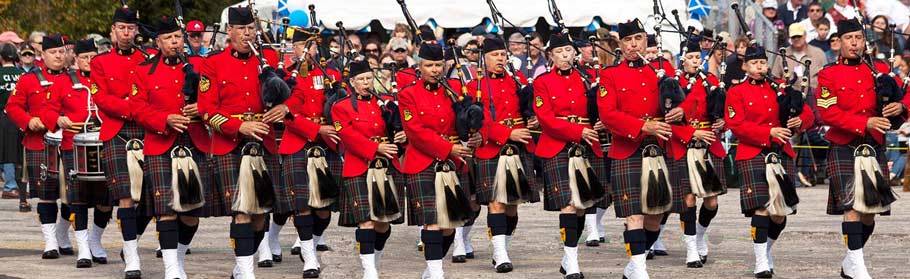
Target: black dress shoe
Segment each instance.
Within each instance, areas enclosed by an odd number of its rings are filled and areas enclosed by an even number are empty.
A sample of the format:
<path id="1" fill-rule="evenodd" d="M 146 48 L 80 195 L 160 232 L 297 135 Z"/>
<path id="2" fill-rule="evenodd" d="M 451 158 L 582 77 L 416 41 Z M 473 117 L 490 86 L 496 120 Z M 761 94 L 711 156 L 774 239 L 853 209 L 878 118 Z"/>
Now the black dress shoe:
<path id="1" fill-rule="evenodd" d="M 305 270 L 303 273 L 303 278 L 319 278 L 320 274 L 320 270 L 318 269 L 312 269 L 308 270 Z"/>
<path id="2" fill-rule="evenodd" d="M 92 261 L 88 259 L 78 259 L 76 263 L 76 267 L 79 268 L 90 268 L 92 265 Z"/>
<path id="3" fill-rule="evenodd" d="M 652 260 L 655 256 L 654 252 L 651 250 L 647 250 L 646 256 L 646 260 Z"/>
<path id="4" fill-rule="evenodd" d="M 668 254 L 666 250 L 653 250 L 654 255 L 659 256 L 667 256 Z"/>
<path id="5" fill-rule="evenodd" d="M 93 262 L 100 264 L 107 264 L 108 262 L 106 257 L 94 257 L 93 255 L 92 259 L 92 263 Z"/>
<path id="6" fill-rule="evenodd" d="M 494 260 L 493 264 L 497 273 L 507 273 L 512 271 L 513 270 L 513 266 L 511 263 L 507 262 L 497 265 L 496 264 Z"/>
<path id="7" fill-rule="evenodd" d="M 604 237 L 600 237 L 598 241 L 601 243 L 605 243 L 606 241 Z"/>
<path id="8" fill-rule="evenodd" d="M 466 261 L 466 256 L 464 255 L 459 255 L 457 256 L 453 256 L 452 258 L 452 262 L 455 263 L 465 263 Z"/>
<path id="9" fill-rule="evenodd" d="M 43 252 L 42 257 L 42 259 L 56 259 L 60 257 L 60 255 L 58 251 L 56 250 L 51 250 Z"/>
<path id="10" fill-rule="evenodd" d="M 585 245 L 589 247 L 598 247 L 600 244 L 601 243 L 597 240 L 588 240 L 590 241 L 586 241 Z"/>
<path id="11" fill-rule="evenodd" d="M 566 275 L 566 270 L 561 266 L 559 270 L 559 271 L 562 275 Z M 577 273 L 581 276 L 579 278 L 583 279 L 585 278 L 583 273 L 579 272 L 581 273 Z M 568 278 L 568 276 L 565 277 Z M 573 273 L 572 275 L 574 275 Z"/>
<path id="12" fill-rule="evenodd" d="M 121 259 L 121 261 L 125 262 L 124 253 L 122 249 L 121 249 L 119 253 L 119 255 Z"/>
<path id="13" fill-rule="evenodd" d="M 317 251 L 329 251 L 331 250 L 329 246 L 319 244 L 321 245 L 317 245 L 316 248 Z"/>
<path id="14" fill-rule="evenodd" d="M 763 271 L 754 275 L 755 278 L 771 278 L 773 277 L 773 273 L 769 270 L 765 271 Z"/>
<path id="15" fill-rule="evenodd" d="M 142 275 L 140 270 L 132 270 L 130 271 L 126 271 L 124 277 L 126 279 L 141 279 Z"/>
<path id="16" fill-rule="evenodd" d="M 191 248 L 190 250 L 188 247 L 185 253 L 185 255 L 193 254 L 192 253 Z"/>
<path id="17" fill-rule="evenodd" d="M 475 254 L 472 252 L 468 252 L 468 254 L 467 252 L 465 256 L 466 258 L 467 259 L 473 259 L 475 258 Z"/>
<path id="18" fill-rule="evenodd" d="M 59 248 L 59 250 L 60 254 L 65 255 L 73 255 L 75 254 L 73 248 L 71 247 L 67 247 L 69 248 Z"/>
<path id="19" fill-rule="evenodd" d="M 843 268 L 841 268 L 840 273 L 841 278 L 846 279 L 852 279 L 852 277 L 845 274 L 843 270 Z"/>
<path id="20" fill-rule="evenodd" d="M 417 244 L 417 249 L 419 252 L 423 252 L 424 251 L 424 247 L 422 242 Z"/>
<path id="21" fill-rule="evenodd" d="M 704 256 L 700 256 L 700 261 L 703 263 L 701 264 L 706 264 L 707 260 L 708 260 L 708 256 L 706 255 Z"/>
<path id="22" fill-rule="evenodd" d="M 569 274 L 564 277 L 566 279 L 582 279 L 584 278 L 582 274 L 580 273 L 575 273 L 573 274 Z"/>
<path id="23" fill-rule="evenodd" d="M 292 256 L 293 255 L 300 255 L 300 247 L 293 247 L 290 252 Z"/>
<path id="24" fill-rule="evenodd" d="M 258 267 L 263 268 L 269 268 L 273 267 L 273 263 L 272 260 L 266 260 L 258 262 Z"/>
<path id="25" fill-rule="evenodd" d="M 686 262 L 687 268 L 702 268 L 703 266 L 702 262 L 700 261 L 694 261 L 692 262 Z"/>
<path id="26" fill-rule="evenodd" d="M 156 258 L 162 258 L 162 253 L 160 249 L 156 249 Z"/>
<path id="27" fill-rule="evenodd" d="M 273 260 L 273 262 L 277 263 L 281 263 L 283 260 L 282 255 L 277 255 L 273 254 L 272 256 Z"/>

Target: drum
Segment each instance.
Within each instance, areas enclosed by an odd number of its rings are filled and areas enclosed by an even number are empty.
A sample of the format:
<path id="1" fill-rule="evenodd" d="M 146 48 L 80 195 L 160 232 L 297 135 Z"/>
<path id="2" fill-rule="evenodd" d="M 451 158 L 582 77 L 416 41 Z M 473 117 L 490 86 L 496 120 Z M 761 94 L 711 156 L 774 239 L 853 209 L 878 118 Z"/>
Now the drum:
<path id="1" fill-rule="evenodd" d="M 103 143 L 99 138 L 100 132 L 89 132 L 87 133 L 79 133 L 74 136 L 74 164 L 76 179 L 80 181 L 106 181 L 101 164 L 102 160 L 102 149 Z"/>
<path id="2" fill-rule="evenodd" d="M 48 132 L 44 135 L 45 151 L 45 161 L 41 164 L 42 172 L 42 178 L 44 181 L 48 177 L 57 177 L 62 167 L 60 155 L 60 147 L 62 140 L 62 130 L 59 129 L 55 132 Z"/>

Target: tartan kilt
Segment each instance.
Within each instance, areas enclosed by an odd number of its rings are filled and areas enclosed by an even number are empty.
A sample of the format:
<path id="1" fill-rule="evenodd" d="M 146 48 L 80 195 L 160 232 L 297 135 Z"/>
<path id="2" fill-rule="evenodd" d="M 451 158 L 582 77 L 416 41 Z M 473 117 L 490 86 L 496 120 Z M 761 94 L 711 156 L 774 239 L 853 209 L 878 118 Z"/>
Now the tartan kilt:
<path id="1" fill-rule="evenodd" d="M 68 175 L 74 168 L 74 160 L 75 154 L 74 150 L 61 150 L 61 155 L 63 162 L 63 168 L 67 178 L 66 187 L 66 193 L 69 204 L 83 204 L 89 207 L 98 206 L 108 206 L 112 205 L 112 200 L 110 194 L 110 190 L 105 181 L 83 181 L 77 180 L 74 176 Z"/>
<path id="2" fill-rule="evenodd" d="M 826 213 L 830 215 L 843 215 L 845 211 L 852 210 L 852 203 L 847 205 L 846 201 L 852 201 L 854 193 L 853 187 L 854 171 L 854 164 L 855 160 L 853 154 L 855 147 L 844 145 L 831 144 L 827 154 L 827 174 L 830 179 L 828 200 Z M 889 170 L 884 146 L 876 146 L 877 160 L 883 171 L 884 178 L 889 178 Z M 884 213 L 881 215 L 890 215 Z"/>
<path id="3" fill-rule="evenodd" d="M 343 184 L 340 190 L 340 196 L 337 204 L 340 211 L 338 225 L 346 227 L 358 227 L 360 222 L 371 221 L 370 213 L 371 207 L 368 192 L 369 183 L 366 180 L 366 171 L 364 174 L 354 177 L 347 177 L 343 178 Z M 406 214 L 405 199 L 406 194 L 404 176 L 392 167 L 387 170 L 395 184 L 395 189 L 398 193 L 397 200 L 401 213 L 401 217 L 391 222 L 391 224 L 403 224 Z"/>
<path id="4" fill-rule="evenodd" d="M 166 152 L 160 155 L 150 156 L 146 156 L 146 168 L 148 183 L 144 183 L 143 188 L 147 188 L 151 195 L 147 195 L 143 194 L 143 203 L 147 205 L 151 211 L 151 216 L 176 215 L 178 214 L 182 215 L 200 217 L 204 216 L 211 211 L 207 208 L 214 197 L 211 193 L 213 192 L 211 180 L 211 174 L 209 173 L 208 160 L 206 154 L 195 148 L 189 137 L 181 135 L 177 138 L 177 144 L 189 147 L 192 152 L 192 156 L 198 168 L 196 174 L 202 182 L 203 199 L 205 203 L 202 207 L 185 212 L 179 213 L 173 210 L 171 206 L 173 201 L 172 182 L 172 164 L 171 151 L 173 147 Z"/>
<path id="5" fill-rule="evenodd" d="M 343 162 L 340 155 L 323 144 L 308 143 L 299 151 L 291 155 L 282 155 L 282 177 L 290 189 L 292 194 L 292 210 L 300 211 L 309 208 L 308 202 L 309 196 L 309 177 L 307 173 L 307 157 L 306 151 L 310 148 L 318 145 L 325 149 L 325 155 L 329 170 L 335 180 L 335 184 L 342 188 L 342 176 Z M 324 209 L 338 211 L 339 206 L 336 198 L 336 202 Z"/>
<path id="6" fill-rule="evenodd" d="M 437 224 L 437 214 L 435 190 L 435 162 L 419 173 L 410 175 L 404 174 L 406 181 L 407 179 L 408 217 L 408 226 L 420 226 Z M 468 187 L 468 178 L 467 172 L 462 172 L 463 167 L 458 169 L 458 178 L 464 194 L 470 201 L 470 195 Z"/>
<path id="7" fill-rule="evenodd" d="M 477 178 L 480 182 L 475 197 L 476 201 L 480 204 L 487 206 L 492 199 L 494 192 L 494 183 L 499 157 L 497 156 L 491 159 L 476 159 L 478 172 Z M 523 169 L 532 190 L 532 194 L 528 202 L 533 203 L 540 202 L 540 194 L 541 186 L 538 182 L 534 174 L 533 161 L 533 155 L 529 153 L 524 149 L 521 149 L 519 156 L 520 156 Z"/>
<path id="8" fill-rule="evenodd" d="M 751 217 L 757 209 L 763 209 L 769 200 L 769 187 L 765 173 L 766 169 L 764 159 L 768 152 L 763 150 L 759 155 L 747 160 L 739 160 L 735 161 L 735 165 L 741 174 L 741 180 L 740 197 L 742 213 L 747 217 Z M 795 165 L 792 158 L 785 153 L 780 154 L 781 162 L 788 175 L 792 176 L 795 172 Z"/>
<path id="9" fill-rule="evenodd" d="M 210 172 L 214 176 L 211 181 L 212 195 L 206 194 L 206 201 L 207 205 L 203 216 L 209 217 L 232 216 L 235 214 L 232 209 L 233 202 L 239 189 L 238 181 L 241 158 L 241 150 L 247 142 L 242 140 L 232 152 L 222 155 L 216 155 L 212 157 L 209 163 Z M 275 198 L 274 205 L 272 209 L 273 213 L 285 214 L 293 211 L 293 195 L 290 187 L 283 181 L 283 176 L 279 173 L 281 169 L 279 162 L 278 155 L 272 154 L 265 150 L 264 159 L 273 183 Z"/>
<path id="10" fill-rule="evenodd" d="M 25 157 L 24 165 L 27 169 L 30 197 L 42 200 L 56 200 L 60 198 L 59 182 L 56 176 L 48 175 L 47 180 L 42 180 L 41 177 L 42 172 L 41 165 L 46 161 L 45 151 L 43 150 L 34 151 L 25 149 L 24 153 Z"/>
<path id="11" fill-rule="evenodd" d="M 102 158 L 105 172 L 107 177 L 107 185 L 112 188 L 111 197 L 116 200 L 131 198 L 131 194 L 130 179 L 127 164 L 126 142 L 131 139 L 143 139 L 144 131 L 139 125 L 132 121 L 125 121 L 122 128 L 114 138 L 103 142 Z"/>
<path id="12" fill-rule="evenodd" d="M 569 176 L 568 172 L 569 156 L 568 152 L 569 148 L 568 144 L 559 153 L 552 158 L 542 158 L 543 180 L 544 211 L 558 211 L 570 205 L 572 201 L 572 196 L 571 189 L 569 185 Z M 611 192 L 609 184 L 604 182 L 604 178 L 608 176 L 604 163 L 604 159 L 591 155 L 589 149 L 588 159 L 598 178 L 604 188 L 605 195 L 604 199 L 593 205 L 602 208 L 607 208 L 612 202 Z"/>
<path id="13" fill-rule="evenodd" d="M 684 157 L 679 160 L 668 159 L 670 162 L 670 173 L 673 183 L 673 205 L 671 209 L 671 213 L 683 213 L 686 209 L 685 196 L 693 193 L 689 181 L 689 171 L 686 158 Z M 720 195 L 726 194 L 727 189 L 723 167 L 723 158 L 719 158 L 708 151 L 707 153 L 714 167 L 715 171 L 721 183 L 723 190 Z"/>

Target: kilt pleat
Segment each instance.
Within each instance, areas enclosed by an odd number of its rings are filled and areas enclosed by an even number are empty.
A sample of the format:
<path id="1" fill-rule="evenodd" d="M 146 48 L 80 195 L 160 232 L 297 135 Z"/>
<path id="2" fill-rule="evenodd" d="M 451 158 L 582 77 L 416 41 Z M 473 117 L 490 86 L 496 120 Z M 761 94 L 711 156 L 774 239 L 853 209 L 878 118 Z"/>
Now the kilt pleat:
<path id="1" fill-rule="evenodd" d="M 102 157 L 103 165 L 107 178 L 107 185 L 112 189 L 111 194 L 113 199 L 118 200 L 120 199 L 131 198 L 130 183 L 130 179 L 127 164 L 126 141 L 133 139 L 143 139 L 144 131 L 139 125 L 131 121 L 126 121 L 121 129 L 115 137 L 103 143 Z"/>
<path id="2" fill-rule="evenodd" d="M 431 164 L 429 167 L 416 174 L 408 175 L 404 175 L 407 181 L 408 217 L 407 222 L 409 226 L 419 226 L 437 224 L 437 216 L 435 182 L 435 164 Z M 459 181 L 464 195 L 469 196 L 467 173 L 459 169 L 458 174 Z"/>
<path id="3" fill-rule="evenodd" d="M 60 191 L 57 176 L 53 175 L 48 175 L 45 181 L 41 179 L 42 172 L 41 165 L 46 161 L 45 150 L 34 151 L 25 149 L 25 160 L 24 164 L 27 169 L 28 175 L 29 191 L 32 198 L 37 198 L 43 200 L 56 200 L 60 198 Z"/>
<path id="4" fill-rule="evenodd" d="M 97 206 L 108 206 L 112 205 L 110 190 L 105 181 L 81 181 L 70 175 L 66 175 L 67 180 L 66 187 L 66 193 L 69 204 L 83 204 L 90 207 Z M 75 154 L 73 150 L 62 150 L 61 155 L 63 162 L 63 168 L 65 173 L 69 174 L 74 168 L 74 158 Z"/>
<path id="5" fill-rule="evenodd" d="M 685 212 L 687 208 L 685 200 L 687 195 L 692 193 L 691 188 L 688 183 L 688 166 L 685 157 L 680 160 L 674 160 L 668 156 L 667 161 L 670 177 L 672 192 L 672 205 L 669 212 L 672 213 L 681 213 Z M 685 186 L 682 185 L 685 180 Z"/>
<path id="6" fill-rule="evenodd" d="M 212 156 L 209 166 L 214 177 L 211 181 L 214 195 L 205 215 L 208 217 L 229 216 L 235 215 L 231 208 L 239 188 L 238 184 L 238 180 L 241 158 L 241 149 L 247 142 L 241 142 L 233 151 L 227 154 L 218 156 Z M 264 155 L 264 159 L 273 183 L 275 198 L 274 205 L 271 212 L 283 214 L 293 211 L 293 195 L 290 188 L 284 181 L 283 175 L 281 175 L 282 169 L 279 163 L 278 155 L 271 154 L 266 151 Z M 209 203 L 208 198 L 205 202 Z"/>
<path id="7" fill-rule="evenodd" d="M 488 205 L 493 198 L 494 190 L 493 184 L 495 179 L 499 157 L 498 156 L 491 159 L 477 159 L 478 179 L 480 182 L 475 196 L 476 200 L 479 204 Z M 532 203 L 540 202 L 540 192 L 541 186 L 538 182 L 534 174 L 533 161 L 533 155 L 522 149 L 519 154 L 524 172 L 532 190 L 532 194 L 528 201 Z"/>
<path id="8" fill-rule="evenodd" d="M 145 203 L 152 209 L 152 216 L 175 215 L 179 213 L 170 208 L 173 201 L 172 180 L 172 160 L 170 154 L 173 147 L 163 154 L 159 155 L 146 157 L 146 170 L 149 182 L 142 186 L 150 189 L 151 195 L 147 196 L 149 201 Z M 200 217 L 205 216 L 210 212 L 209 203 L 213 199 L 212 191 L 211 174 L 209 173 L 208 160 L 206 154 L 196 149 L 188 136 L 178 136 L 177 143 L 184 146 L 190 147 L 193 159 L 196 163 L 198 168 L 196 174 L 202 182 L 203 196 L 205 203 L 203 207 L 185 212 L 179 214 L 183 215 Z"/>
<path id="9" fill-rule="evenodd" d="M 363 175 L 343 178 L 340 198 L 337 204 L 340 212 L 338 225 L 346 227 L 356 227 L 362 222 L 371 221 L 370 213 L 371 207 L 368 192 L 369 185 L 366 179 L 366 172 Z M 401 174 L 393 168 L 389 168 L 389 173 L 395 184 L 395 187 L 398 194 L 397 198 L 398 206 L 402 214 L 400 218 L 390 223 L 394 224 L 403 224 L 406 214 L 405 199 L 406 193 L 404 185 L 406 184 Z"/>
<path id="10" fill-rule="evenodd" d="M 318 144 L 308 143 L 305 147 L 296 153 L 289 155 L 283 155 L 281 167 L 282 171 L 282 178 L 291 190 L 291 200 L 292 210 L 303 210 L 309 208 L 308 204 L 309 196 L 309 177 L 307 173 L 307 159 L 306 150 Z M 336 152 L 320 144 L 325 150 L 325 155 L 329 170 L 335 180 L 335 185 L 342 187 L 342 177 L 343 162 L 340 155 Z M 337 201 L 327 208 L 333 211 L 338 211 L 339 206 Z"/>
<path id="11" fill-rule="evenodd" d="M 638 151 L 631 156 L 625 159 L 614 159 L 611 163 L 612 196 L 615 214 L 619 218 L 624 218 L 633 215 L 642 215 L 641 191 L 642 159 Z"/>
<path id="12" fill-rule="evenodd" d="M 756 210 L 764 208 L 770 198 L 768 182 L 765 173 L 766 169 L 764 159 L 768 153 L 764 151 L 750 159 L 735 161 L 735 165 L 741 174 L 741 179 L 740 200 L 742 213 L 747 217 L 751 217 Z M 785 154 L 780 156 L 782 165 L 789 175 L 794 179 L 795 169 L 793 159 Z"/>
<path id="13" fill-rule="evenodd" d="M 854 194 L 853 176 L 855 159 L 853 153 L 855 148 L 847 145 L 842 145 L 832 144 L 829 149 L 827 155 L 827 174 L 830 179 L 828 199 L 826 213 L 830 215 L 841 215 L 848 210 L 852 210 L 852 203 Z M 885 148 L 879 145 L 876 149 L 877 160 L 883 171 L 884 178 L 889 178 L 889 170 L 885 153 Z"/>
<path id="14" fill-rule="evenodd" d="M 544 185 L 543 189 L 544 203 L 544 210 L 549 211 L 559 211 L 572 203 L 572 196 L 571 189 L 569 185 L 569 176 L 568 172 L 569 162 L 568 145 L 554 157 L 547 159 L 542 159 Z M 606 169 L 603 158 L 599 158 L 590 154 L 588 159 L 598 178 L 598 180 L 604 188 L 605 198 L 594 205 L 603 208 L 607 208 L 612 202 L 611 187 L 609 183 L 605 183 L 604 177 L 607 177 Z"/>

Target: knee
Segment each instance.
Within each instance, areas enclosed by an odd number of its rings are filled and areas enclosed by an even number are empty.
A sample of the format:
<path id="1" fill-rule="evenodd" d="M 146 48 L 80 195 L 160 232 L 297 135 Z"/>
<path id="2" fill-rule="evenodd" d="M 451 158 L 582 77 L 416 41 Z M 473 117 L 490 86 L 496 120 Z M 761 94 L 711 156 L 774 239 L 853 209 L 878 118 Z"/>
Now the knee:
<path id="1" fill-rule="evenodd" d="M 251 219 L 252 226 L 255 231 L 261 231 L 265 229 L 265 219 L 266 221 L 265 215 L 253 215 Z"/>
<path id="2" fill-rule="evenodd" d="M 696 198 L 694 194 L 689 194 L 685 196 L 685 202 L 687 207 L 692 207 L 696 206 Z"/>
<path id="3" fill-rule="evenodd" d="M 773 222 L 776 224 L 781 224 L 786 220 L 786 216 L 771 216 L 770 218 L 772 222 Z"/>
<path id="4" fill-rule="evenodd" d="M 157 219 L 159 222 L 162 221 L 171 221 L 176 220 L 176 215 L 160 215 L 162 216 L 158 216 Z"/>
<path id="5" fill-rule="evenodd" d="M 873 214 L 864 214 L 861 218 L 862 223 L 866 225 L 870 225 L 875 223 L 875 215 Z"/>
<path id="6" fill-rule="evenodd" d="M 854 222 L 861 221 L 862 217 L 864 217 L 863 214 L 853 210 L 849 210 L 845 212 L 843 216 L 843 220 L 846 222 Z"/>
<path id="7" fill-rule="evenodd" d="M 506 207 L 504 204 L 497 202 L 491 201 L 489 204 L 488 209 L 489 213 L 502 213 L 506 212 Z"/>
<path id="8" fill-rule="evenodd" d="M 371 221 L 360 222 L 359 227 L 361 229 L 374 229 L 375 227 L 375 223 L 372 221 Z"/>
<path id="9" fill-rule="evenodd" d="M 577 214 L 577 211 L 575 207 L 570 205 L 571 206 L 567 206 L 561 209 L 560 212 L 563 214 Z"/>
<path id="10" fill-rule="evenodd" d="M 186 225 L 191 227 L 198 226 L 199 222 L 199 218 L 198 217 L 188 216 L 180 216 L 180 219 L 182 223 Z"/>
<path id="11" fill-rule="evenodd" d="M 432 225 L 426 225 L 424 226 L 424 230 L 431 231 L 439 231 L 440 229 L 439 225 L 435 224 L 430 224 Z"/>
<path id="12" fill-rule="evenodd" d="M 112 206 L 96 206 L 95 209 L 101 212 L 105 212 L 105 213 L 113 211 L 112 210 Z"/>
<path id="13" fill-rule="evenodd" d="M 626 216 L 626 221 L 627 229 L 629 230 L 640 229 L 643 227 L 645 219 L 643 215 L 632 215 L 627 217 Z M 659 219 L 658 222 L 659 224 Z"/>
<path id="14" fill-rule="evenodd" d="M 643 223 L 644 227 L 649 229 L 653 231 L 654 230 L 659 229 L 663 215 L 648 215 L 643 218 Z"/>
<path id="15" fill-rule="evenodd" d="M 309 207 L 305 207 L 305 208 L 298 210 L 298 211 L 296 215 L 300 216 L 305 215 L 310 215 L 311 213 L 311 209 Z"/>
<path id="16" fill-rule="evenodd" d="M 387 232 L 390 228 L 390 224 L 389 223 L 379 222 L 374 222 L 373 227 L 375 231 L 379 233 L 383 233 Z"/>
<path id="17" fill-rule="evenodd" d="M 705 206 L 710 209 L 716 209 L 718 205 L 718 202 L 716 197 L 709 197 L 711 198 L 706 198 L 703 203 L 703 206 Z"/>
<path id="18" fill-rule="evenodd" d="M 512 216 L 517 216 L 517 212 L 518 206 L 514 205 L 508 205 L 510 206 L 506 206 L 506 211 L 507 215 Z"/>
<path id="19" fill-rule="evenodd" d="M 319 218 L 323 219 L 327 218 L 331 216 L 331 211 L 327 210 L 317 210 L 316 213 Z"/>
<path id="20" fill-rule="evenodd" d="M 247 224 L 251 222 L 251 218 L 250 215 L 246 214 L 240 213 L 235 215 L 234 214 L 233 220 L 235 224 Z"/>
<path id="21" fill-rule="evenodd" d="M 119 199 L 119 207 L 124 208 L 130 208 L 134 206 L 134 203 L 132 199 L 130 198 Z"/>

